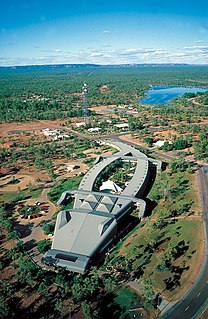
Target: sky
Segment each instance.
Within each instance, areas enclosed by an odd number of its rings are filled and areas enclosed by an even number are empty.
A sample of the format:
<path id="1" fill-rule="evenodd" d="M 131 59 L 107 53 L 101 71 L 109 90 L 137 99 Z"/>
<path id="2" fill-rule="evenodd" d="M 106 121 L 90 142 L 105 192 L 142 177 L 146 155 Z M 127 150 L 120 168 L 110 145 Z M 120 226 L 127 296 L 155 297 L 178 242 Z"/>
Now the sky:
<path id="1" fill-rule="evenodd" d="M 99 0 L 10 0 L 1 0 L 0 13 L 0 66 L 31 65 L 73 63 L 111 64 L 170 63 L 208 64 L 208 0 L 107 0 L 103 1 Z"/>

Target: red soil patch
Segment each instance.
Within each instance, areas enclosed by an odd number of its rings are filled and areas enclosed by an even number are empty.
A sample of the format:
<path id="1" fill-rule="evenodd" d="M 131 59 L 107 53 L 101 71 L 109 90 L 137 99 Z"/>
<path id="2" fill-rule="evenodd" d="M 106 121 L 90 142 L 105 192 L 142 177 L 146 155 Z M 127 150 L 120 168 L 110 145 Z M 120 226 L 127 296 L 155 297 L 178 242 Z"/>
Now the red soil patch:
<path id="1" fill-rule="evenodd" d="M 99 92 L 103 94 L 106 93 L 111 92 L 111 90 L 109 89 L 107 84 L 103 84 L 102 86 L 98 87 Z"/>
<path id="2" fill-rule="evenodd" d="M 5 136 L 7 136 L 9 132 L 16 131 L 28 131 L 41 130 L 45 128 L 55 129 L 58 128 L 64 124 L 66 124 L 66 119 L 64 120 L 56 120 L 52 121 L 48 120 L 34 122 L 18 123 L 4 123 L 0 124 L 0 129 L 2 137 Z"/>
<path id="3" fill-rule="evenodd" d="M 101 111 L 109 109 L 115 109 L 116 105 L 107 105 L 109 106 L 103 105 L 98 105 L 96 106 L 91 106 L 89 109 L 93 111 Z"/>
<path id="4" fill-rule="evenodd" d="M 0 144 L 0 148 L 4 148 L 9 149 L 13 146 L 13 142 L 5 142 L 7 143 Z"/>

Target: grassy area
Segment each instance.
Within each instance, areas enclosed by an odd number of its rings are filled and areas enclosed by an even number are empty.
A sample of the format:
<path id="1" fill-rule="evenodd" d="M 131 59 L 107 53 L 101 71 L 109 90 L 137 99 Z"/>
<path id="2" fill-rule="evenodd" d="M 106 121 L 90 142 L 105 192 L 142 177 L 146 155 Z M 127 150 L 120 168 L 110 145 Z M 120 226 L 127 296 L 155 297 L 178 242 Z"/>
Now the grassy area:
<path id="1" fill-rule="evenodd" d="M 0 194 L 1 202 L 7 202 L 11 200 L 17 196 L 19 195 L 19 191 L 15 191 L 17 192 L 1 192 Z"/>
<path id="2" fill-rule="evenodd" d="M 151 217 L 144 223 L 143 227 L 138 226 L 127 236 L 124 239 L 117 249 L 116 254 L 125 256 L 132 263 L 132 269 L 140 273 L 136 276 L 142 280 L 152 277 L 153 282 L 153 286 L 156 291 L 162 293 L 168 300 L 176 299 L 187 289 L 187 285 L 194 280 L 200 267 L 203 254 L 204 245 L 203 238 L 203 225 L 201 220 L 196 211 L 199 209 L 196 203 L 192 200 L 197 196 L 194 187 L 194 176 L 187 173 L 178 173 L 168 176 L 166 171 L 157 176 L 156 182 L 150 194 L 150 198 L 159 202 Z"/>
<path id="3" fill-rule="evenodd" d="M 174 174 L 170 174 L 165 172 L 160 173 L 162 174 L 157 175 L 156 181 L 152 189 L 149 194 L 148 198 L 158 203 L 154 211 L 155 216 L 162 211 L 165 211 L 166 215 L 171 215 L 171 211 L 172 213 L 182 206 L 189 203 L 190 208 L 186 207 L 183 212 L 181 211 L 179 215 L 186 215 L 191 212 L 198 215 L 200 208 L 198 202 L 198 194 L 197 189 L 195 185 L 195 175 L 189 174 L 186 172 L 179 172 Z"/>
<path id="4" fill-rule="evenodd" d="M 76 177 L 66 178 L 59 180 L 56 184 L 48 194 L 49 200 L 55 203 L 57 202 L 63 192 L 69 190 L 76 190 L 78 187 L 83 177 L 84 176 L 78 176 Z"/>
<path id="5" fill-rule="evenodd" d="M 39 187 L 33 186 L 29 188 L 31 189 L 27 189 L 19 191 L 20 190 L 13 192 L 9 192 L 3 191 L 0 193 L 1 201 L 2 202 L 7 202 L 16 198 L 21 195 L 23 195 L 25 197 L 32 198 L 36 198 L 40 196 L 42 192 L 43 188 L 44 187 Z"/>
<path id="6" fill-rule="evenodd" d="M 120 286 L 120 288 L 116 291 L 114 299 L 113 298 L 114 307 L 118 306 L 118 308 L 120 311 L 118 319 L 148 318 L 155 318 L 155 309 L 149 310 L 151 309 L 145 309 L 144 305 L 144 301 L 142 297 L 136 292 L 130 288 L 126 286 Z"/>
<path id="7" fill-rule="evenodd" d="M 24 191 L 26 196 L 33 197 L 31 198 L 36 198 L 40 196 L 43 190 L 43 187 L 39 187 L 34 186 L 30 187 L 29 189 L 27 189 Z"/>
<path id="8" fill-rule="evenodd" d="M 142 228 L 133 233 L 123 244 L 120 249 L 119 253 L 127 257 L 128 259 L 133 261 L 133 268 L 136 269 L 142 268 L 143 272 L 141 279 L 142 280 L 151 276 L 154 280 L 153 285 L 157 292 L 162 292 L 167 298 L 171 299 L 181 291 L 188 282 L 193 280 L 192 276 L 197 274 L 198 269 L 196 269 L 200 255 L 203 250 L 203 245 L 202 238 L 198 236 L 203 230 L 201 221 L 193 220 L 180 219 L 173 223 L 170 220 L 162 230 L 153 230 L 152 227 L 153 223 L 151 221 Z M 160 271 L 156 270 L 156 266 L 161 263 L 166 254 L 171 251 L 172 247 L 177 247 L 177 245 L 184 241 L 184 248 L 179 253 L 174 255 L 176 257 L 171 262 L 171 266 L 168 270 Z M 170 283 L 170 289 L 168 283 L 177 277 L 179 283 L 175 286 L 173 281 L 173 289 Z M 149 250 L 148 247 L 148 243 L 155 243 L 154 248 Z M 197 237 L 199 241 L 195 241 Z"/>
<path id="9" fill-rule="evenodd" d="M 85 164 L 89 166 L 89 167 L 93 166 L 94 161 L 95 163 L 95 158 L 89 158 L 91 157 L 88 158 L 83 161 L 84 163 Z"/>
<path id="10" fill-rule="evenodd" d="M 124 286 L 123 286 L 117 290 L 115 300 L 121 307 L 126 309 L 127 310 L 141 306 L 142 302 L 141 304 L 142 299 L 137 293 L 130 289 Z"/>

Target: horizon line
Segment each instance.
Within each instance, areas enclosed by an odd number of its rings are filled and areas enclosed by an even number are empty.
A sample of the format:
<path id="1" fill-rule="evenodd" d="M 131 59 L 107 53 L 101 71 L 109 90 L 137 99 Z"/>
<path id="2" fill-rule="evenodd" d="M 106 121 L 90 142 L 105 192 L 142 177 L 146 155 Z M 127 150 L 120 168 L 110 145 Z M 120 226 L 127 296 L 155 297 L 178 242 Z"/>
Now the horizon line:
<path id="1" fill-rule="evenodd" d="M 177 65 L 196 66 L 208 66 L 208 63 L 183 63 L 175 62 L 161 63 L 157 63 L 151 62 L 153 63 L 125 63 L 113 64 L 115 63 L 106 64 L 86 63 L 60 63 L 40 64 L 31 64 L 15 65 L 11 65 L 3 66 L 5 65 L 0 65 L 0 68 L 11 68 L 28 67 L 32 67 L 51 66 L 99 66 L 105 67 L 110 66 L 145 66 L 156 65 L 160 66 L 165 65 Z"/>

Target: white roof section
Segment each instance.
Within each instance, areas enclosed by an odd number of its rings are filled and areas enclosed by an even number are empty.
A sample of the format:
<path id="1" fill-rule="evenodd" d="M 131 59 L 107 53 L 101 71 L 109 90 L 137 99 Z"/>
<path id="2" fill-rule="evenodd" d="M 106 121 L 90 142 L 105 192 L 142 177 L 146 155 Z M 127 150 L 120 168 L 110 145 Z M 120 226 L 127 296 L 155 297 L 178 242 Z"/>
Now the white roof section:
<path id="1" fill-rule="evenodd" d="M 90 128 L 89 127 L 88 132 L 98 132 L 102 129 L 98 127 L 94 127 L 96 128 Z"/>
<path id="2" fill-rule="evenodd" d="M 114 127 L 121 128 L 121 129 L 128 128 L 129 127 L 128 123 L 121 123 L 117 124 L 114 124 Z"/>
<path id="3" fill-rule="evenodd" d="M 172 142 L 167 140 L 159 140 L 156 142 L 152 144 L 159 147 L 162 147 L 163 146 L 165 142 L 169 142 L 167 143 L 172 144 Z"/>
<path id="4" fill-rule="evenodd" d="M 45 129 L 43 129 L 43 134 L 46 136 L 53 136 L 61 133 L 60 132 L 59 130 L 55 130 L 47 128 Z"/>
<path id="5" fill-rule="evenodd" d="M 82 126 L 85 126 L 87 124 L 84 122 L 80 122 L 76 123 L 76 125 L 78 128 Z"/>
<path id="6" fill-rule="evenodd" d="M 68 164 L 70 165 L 67 165 L 67 169 L 68 171 L 72 171 L 75 170 L 76 166 L 77 165 L 72 164 Z"/>
<path id="7" fill-rule="evenodd" d="M 101 188 L 100 186 L 100 191 L 109 190 L 114 191 L 112 192 L 118 193 L 122 191 L 122 188 L 117 185 L 112 181 L 110 180 L 106 180 L 108 181 L 103 182 Z"/>

